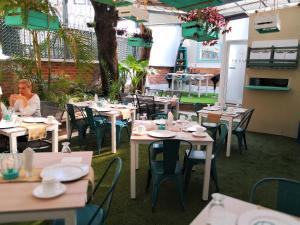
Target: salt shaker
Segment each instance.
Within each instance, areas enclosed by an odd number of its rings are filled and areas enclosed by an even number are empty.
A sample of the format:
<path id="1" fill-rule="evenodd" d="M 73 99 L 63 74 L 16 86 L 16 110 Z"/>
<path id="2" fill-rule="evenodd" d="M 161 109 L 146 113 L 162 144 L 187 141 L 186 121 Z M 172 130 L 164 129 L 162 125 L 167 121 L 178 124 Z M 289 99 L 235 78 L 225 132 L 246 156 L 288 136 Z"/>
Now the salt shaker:
<path id="1" fill-rule="evenodd" d="M 33 164 L 34 150 L 30 148 L 26 148 L 23 152 L 23 162 L 25 173 L 27 177 L 31 177 L 32 176 Z"/>

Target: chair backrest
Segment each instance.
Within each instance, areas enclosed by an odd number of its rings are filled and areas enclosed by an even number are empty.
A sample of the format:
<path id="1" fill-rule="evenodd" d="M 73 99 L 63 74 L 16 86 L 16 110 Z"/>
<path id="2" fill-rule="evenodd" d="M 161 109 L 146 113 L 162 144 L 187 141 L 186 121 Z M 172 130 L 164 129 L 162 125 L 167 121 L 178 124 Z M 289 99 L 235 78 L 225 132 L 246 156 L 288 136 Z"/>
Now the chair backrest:
<path id="1" fill-rule="evenodd" d="M 243 128 L 241 129 L 246 130 L 251 118 L 253 113 L 255 109 L 250 109 L 246 111 L 243 116 L 241 120 L 236 127 L 237 128 Z"/>
<path id="2" fill-rule="evenodd" d="M 166 175 L 170 175 L 175 174 L 175 170 L 180 157 L 179 156 L 179 152 L 181 143 L 185 143 L 189 146 L 189 150 L 193 149 L 192 148 L 192 144 L 189 142 L 184 140 L 176 139 L 166 139 L 162 140 L 153 142 L 150 144 L 148 149 L 149 153 L 149 164 L 151 168 L 151 162 L 152 158 L 151 156 L 153 148 L 152 148 L 154 144 L 162 142 L 163 146 L 163 162 L 164 174 Z"/>
<path id="3" fill-rule="evenodd" d="M 102 201 L 98 207 L 99 207 L 90 220 L 88 224 L 92 224 L 93 220 L 102 208 L 104 214 L 103 217 L 103 223 L 105 221 L 109 213 L 110 208 L 114 191 L 122 170 L 122 164 L 123 166 L 122 160 L 120 157 L 116 157 L 111 161 L 100 179 L 97 183 L 93 192 L 93 196 L 95 194 L 102 183 L 107 177 L 114 168 L 114 173 L 108 188 L 104 196 Z M 88 199 L 88 203 L 92 201 L 92 196 Z M 106 187 L 107 183 L 105 183 Z"/>
<path id="4" fill-rule="evenodd" d="M 137 95 L 137 98 L 138 104 L 142 104 L 145 103 L 150 104 L 154 104 L 154 96 L 153 96 Z"/>
<path id="5" fill-rule="evenodd" d="M 90 128 L 94 130 L 95 130 L 97 126 L 98 127 L 102 125 L 103 126 L 105 126 L 107 121 L 105 117 L 102 118 L 102 120 L 99 120 L 101 119 L 99 118 L 103 116 L 97 116 L 98 117 L 97 121 L 95 121 L 93 112 L 92 108 L 86 107 L 85 106 L 86 118 L 88 125 L 89 123 Z"/>
<path id="6" fill-rule="evenodd" d="M 66 104 L 65 107 L 69 117 L 70 117 L 71 123 L 74 123 L 72 124 L 76 123 L 75 111 L 74 106 L 73 104 Z"/>
<path id="7" fill-rule="evenodd" d="M 157 114 L 153 114 L 149 116 L 149 119 L 152 120 L 163 119 L 167 119 L 168 118 L 168 114 L 164 113 L 155 113 Z"/>
<path id="8" fill-rule="evenodd" d="M 154 94 L 158 93 L 158 96 L 162 96 L 163 91 L 159 89 L 149 89 L 148 92 L 148 94 Z"/>
<path id="9" fill-rule="evenodd" d="M 268 177 L 269 178 L 264 178 L 255 183 L 251 190 L 250 195 L 250 202 L 255 202 L 255 198 L 256 192 L 258 187 L 265 183 L 276 182 L 277 182 L 278 186 L 277 185 L 276 202 L 276 209 L 282 212 L 294 215 L 299 217 L 300 215 L 300 182 L 298 181 L 293 180 L 284 178 Z"/>
<path id="10" fill-rule="evenodd" d="M 219 157 L 218 156 L 222 149 L 225 144 L 227 135 L 228 133 L 228 128 L 226 124 L 220 124 L 220 128 L 219 128 L 221 131 L 219 135 L 219 137 L 217 137 L 214 143 L 213 150 L 213 152 L 215 159 Z M 215 132 L 217 132 L 217 129 L 215 129 Z"/>
<path id="11" fill-rule="evenodd" d="M 220 113 L 216 113 L 210 112 L 207 114 L 207 120 L 210 121 L 208 122 L 219 123 L 221 118 L 221 114 Z"/>
<path id="12" fill-rule="evenodd" d="M 195 103 L 194 106 L 194 110 L 196 113 L 204 107 L 204 105 L 200 103 Z"/>
<path id="13" fill-rule="evenodd" d="M 131 103 L 135 105 L 134 96 L 132 94 L 126 93 L 120 93 L 119 96 L 122 103 L 125 104 Z"/>
<path id="14" fill-rule="evenodd" d="M 54 103 L 45 101 L 41 101 L 41 115 L 44 117 L 50 116 L 54 116 L 57 121 L 61 121 L 63 116 L 64 110 L 61 110 L 58 103 Z"/>

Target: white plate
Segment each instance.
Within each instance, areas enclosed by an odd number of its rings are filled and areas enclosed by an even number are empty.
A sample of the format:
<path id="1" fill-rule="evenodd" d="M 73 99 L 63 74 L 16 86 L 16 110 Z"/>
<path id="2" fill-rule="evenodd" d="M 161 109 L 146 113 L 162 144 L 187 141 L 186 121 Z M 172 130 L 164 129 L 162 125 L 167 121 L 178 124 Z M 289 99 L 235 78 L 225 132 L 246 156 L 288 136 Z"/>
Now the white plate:
<path id="1" fill-rule="evenodd" d="M 299 225 L 299 221 L 298 221 L 292 217 L 275 211 L 269 210 L 255 209 L 257 210 L 251 210 L 244 213 L 239 216 L 237 225 Z"/>
<path id="2" fill-rule="evenodd" d="M 16 127 L 17 125 L 17 124 L 11 121 L 9 121 L 1 120 L 0 123 L 0 129 L 4 129 Z"/>
<path id="3" fill-rule="evenodd" d="M 76 180 L 88 174 L 89 172 L 89 166 L 84 164 L 76 163 L 61 163 L 46 167 L 42 170 L 42 171 L 40 175 L 42 178 L 45 177 L 54 177 L 58 180 L 62 182 L 66 182 Z"/>
<path id="4" fill-rule="evenodd" d="M 29 123 L 46 123 L 47 121 L 47 119 L 43 117 L 25 117 L 21 120 L 24 122 Z"/>
<path id="5" fill-rule="evenodd" d="M 192 136 L 199 137 L 205 137 L 208 135 L 206 134 L 208 133 L 204 132 L 200 134 L 199 134 L 196 132 L 191 133 L 194 135 Z"/>
<path id="6" fill-rule="evenodd" d="M 61 183 L 59 183 L 58 186 L 58 188 L 54 191 L 50 193 L 44 192 L 42 185 L 37 186 L 33 191 L 32 193 L 35 197 L 40 198 L 53 198 L 63 194 L 64 192 L 65 194 L 66 188 L 67 190 L 66 185 L 65 185 Z"/>
<path id="7" fill-rule="evenodd" d="M 206 130 L 206 128 L 199 125 L 194 125 L 196 126 L 192 126 L 185 129 L 185 131 L 190 132 L 196 132 L 196 131 L 198 127 L 202 127 L 205 132 Z"/>
<path id="8" fill-rule="evenodd" d="M 154 131 L 149 131 L 148 134 L 150 136 L 158 138 L 170 138 L 176 136 L 176 132 L 165 130 L 152 130 Z"/>

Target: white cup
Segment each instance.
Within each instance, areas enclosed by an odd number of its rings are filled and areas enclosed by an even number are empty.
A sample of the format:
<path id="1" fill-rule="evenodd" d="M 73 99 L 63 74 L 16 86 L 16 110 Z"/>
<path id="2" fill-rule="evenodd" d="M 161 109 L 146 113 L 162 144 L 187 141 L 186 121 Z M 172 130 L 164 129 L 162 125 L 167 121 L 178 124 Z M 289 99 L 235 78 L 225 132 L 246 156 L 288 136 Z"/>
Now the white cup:
<path id="1" fill-rule="evenodd" d="M 139 125 L 141 126 L 137 126 L 137 131 L 138 133 L 142 133 L 145 132 L 146 129 L 145 126 Z"/>
<path id="2" fill-rule="evenodd" d="M 55 119 L 54 116 L 49 115 L 48 117 L 47 115 L 47 124 L 51 124 L 54 123 Z"/>
<path id="3" fill-rule="evenodd" d="M 49 194 L 55 192 L 58 187 L 59 183 L 59 182 L 56 178 L 52 177 L 44 177 L 42 181 L 42 186 L 43 192 Z"/>
<path id="4" fill-rule="evenodd" d="M 205 128 L 200 126 L 196 128 L 196 133 L 198 134 L 202 134 L 205 130 Z"/>

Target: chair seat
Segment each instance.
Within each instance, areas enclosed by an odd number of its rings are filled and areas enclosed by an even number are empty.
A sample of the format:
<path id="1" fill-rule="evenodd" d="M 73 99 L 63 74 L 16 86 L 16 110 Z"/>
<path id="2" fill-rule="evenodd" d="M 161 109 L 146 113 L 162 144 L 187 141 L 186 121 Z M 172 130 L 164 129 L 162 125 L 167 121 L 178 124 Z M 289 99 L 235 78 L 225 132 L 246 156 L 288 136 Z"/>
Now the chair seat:
<path id="1" fill-rule="evenodd" d="M 205 127 L 215 128 L 219 125 L 218 124 L 211 122 L 204 122 L 201 124 Z"/>
<path id="2" fill-rule="evenodd" d="M 192 150 L 190 154 L 188 159 L 194 159 L 205 160 L 206 158 L 206 151 L 196 150 Z M 189 151 L 190 150 L 186 150 L 186 155 L 188 155 Z M 214 159 L 214 154 L 212 154 L 212 159 Z"/>
<path id="3" fill-rule="evenodd" d="M 116 126 L 122 127 L 123 128 L 128 126 L 128 122 L 127 122 L 120 120 L 116 120 Z M 108 124 L 111 125 L 111 121 L 108 121 Z"/>
<path id="4" fill-rule="evenodd" d="M 237 127 L 234 131 L 233 129 L 233 133 L 238 133 L 245 132 L 245 130 L 243 128 L 239 127 Z"/>
<path id="5" fill-rule="evenodd" d="M 163 175 L 164 173 L 163 161 L 153 160 L 151 162 L 151 171 L 153 175 Z M 182 167 L 179 162 L 179 160 L 176 165 L 175 171 L 175 175 L 180 174 L 182 171 Z"/>
<path id="6" fill-rule="evenodd" d="M 76 210 L 77 224 L 80 225 L 88 225 L 88 224 L 90 220 L 93 216 L 96 211 L 97 211 L 98 207 L 97 205 L 89 204 L 84 207 Z M 99 211 L 91 224 L 92 225 L 101 225 L 103 221 L 103 209 L 99 209 L 101 210 Z M 64 220 L 60 219 L 53 221 L 53 225 L 65 225 Z"/>

